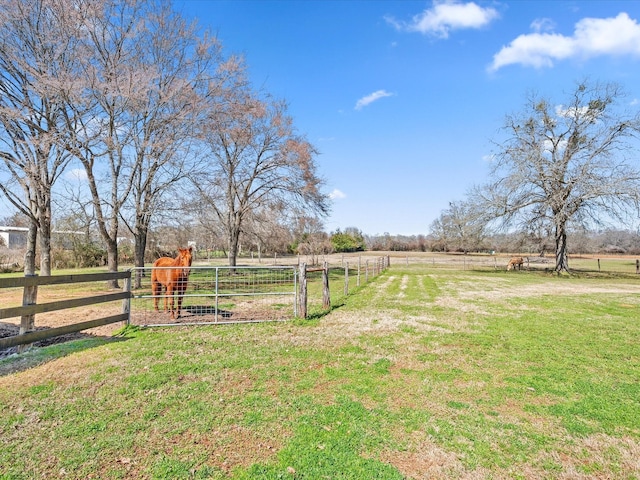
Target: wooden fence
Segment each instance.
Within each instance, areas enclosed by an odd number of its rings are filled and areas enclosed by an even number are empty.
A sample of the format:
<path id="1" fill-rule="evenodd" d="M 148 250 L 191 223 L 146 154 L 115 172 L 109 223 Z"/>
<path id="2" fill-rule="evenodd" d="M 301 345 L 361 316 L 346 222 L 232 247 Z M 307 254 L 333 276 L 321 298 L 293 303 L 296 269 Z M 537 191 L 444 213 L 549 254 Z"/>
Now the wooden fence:
<path id="1" fill-rule="evenodd" d="M 0 309 L 0 320 L 8 318 L 21 317 L 20 334 L 9 337 L 0 338 L 0 349 L 32 343 L 54 337 L 122 321 L 129 321 L 131 292 L 131 271 L 126 272 L 48 276 L 44 277 L 30 276 L 0 279 L 0 290 L 7 288 L 23 288 L 23 302 L 22 306 Z M 106 317 L 43 330 L 35 330 L 35 315 L 48 312 L 114 301 L 123 301 L 122 313 Z M 116 279 L 124 279 L 124 291 L 79 298 L 37 304 L 37 298 L 38 287 L 44 285 L 55 285 L 107 281 Z"/>

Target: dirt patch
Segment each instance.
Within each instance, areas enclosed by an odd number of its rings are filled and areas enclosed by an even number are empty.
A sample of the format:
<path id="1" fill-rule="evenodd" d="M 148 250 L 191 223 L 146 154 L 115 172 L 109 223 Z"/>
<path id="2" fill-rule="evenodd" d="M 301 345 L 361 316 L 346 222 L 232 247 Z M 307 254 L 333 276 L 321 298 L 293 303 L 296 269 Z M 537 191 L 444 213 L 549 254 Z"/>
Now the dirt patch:
<path id="1" fill-rule="evenodd" d="M 410 446 L 407 450 L 383 452 L 380 460 L 394 466 L 408 479 L 422 479 L 445 480 L 451 478 L 485 478 L 489 471 L 477 470 L 471 474 L 465 474 L 465 467 L 455 453 L 446 451 L 425 437 L 424 432 L 413 432 L 410 436 L 409 442 Z"/>
<path id="2" fill-rule="evenodd" d="M 38 331 L 67 326 L 82 322 L 106 317 L 122 313 L 122 306 L 120 301 L 105 302 L 92 305 L 53 311 L 35 314 L 35 330 Z M 103 294 L 113 293 L 115 290 L 99 288 L 93 291 L 83 287 L 73 288 L 63 288 L 59 286 L 49 286 L 38 289 L 38 303 L 46 303 Z M 84 338 L 101 337 L 109 337 L 124 326 L 124 322 L 117 323 L 101 326 L 79 332 L 71 333 L 33 343 L 31 347 L 42 347 Z M 8 288 L 2 290 L 2 308 L 10 308 L 20 306 L 23 300 L 23 288 Z M 4 318 L 0 325 L 0 338 L 19 335 L 20 317 Z M 7 349 L 0 349 L 0 358 L 17 353 L 19 347 L 12 347 Z"/>
<path id="3" fill-rule="evenodd" d="M 58 344 L 74 340 L 99 336 L 104 336 L 84 332 L 77 332 L 58 336 L 32 343 L 32 347 L 43 347 L 51 345 Z M 19 334 L 19 326 L 11 323 L 0 322 L 0 338 L 11 337 Z M 16 346 L 5 349 L 0 349 L 0 358 L 2 358 L 17 353 L 19 347 Z M 36 327 L 35 331 L 40 331 L 52 328 L 48 326 L 42 326 L 40 327 Z"/>

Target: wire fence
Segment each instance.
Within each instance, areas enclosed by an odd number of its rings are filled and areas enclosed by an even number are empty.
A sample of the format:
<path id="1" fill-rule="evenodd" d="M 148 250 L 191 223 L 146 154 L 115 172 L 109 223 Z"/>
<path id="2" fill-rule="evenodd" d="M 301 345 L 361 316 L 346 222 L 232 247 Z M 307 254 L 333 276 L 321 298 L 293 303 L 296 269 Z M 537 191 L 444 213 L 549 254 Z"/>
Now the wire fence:
<path id="1" fill-rule="evenodd" d="M 194 325 L 288 320 L 297 317 L 305 318 L 326 312 L 333 305 L 341 304 L 349 294 L 381 273 L 388 265 L 388 257 L 376 257 L 366 259 L 356 258 L 340 261 L 330 266 L 326 261 L 322 267 L 312 266 L 307 268 L 305 263 L 289 265 L 269 266 L 191 266 L 188 281 L 180 301 L 175 293 L 170 297 L 165 291 L 153 293 L 151 278 L 152 270 L 159 267 L 132 268 L 132 276 L 139 287 L 133 289 L 131 297 L 130 324 L 140 326 Z M 300 294 L 305 296 L 301 312 L 299 301 Z M 171 315 L 172 300 L 176 311 Z M 303 268 L 305 273 L 302 277 L 300 273 Z M 179 302 L 182 308 L 177 312 Z"/>
<path id="2" fill-rule="evenodd" d="M 170 301 L 165 292 L 159 295 L 153 295 L 151 283 L 151 267 L 133 269 L 134 275 L 140 278 L 140 287 L 132 291 L 130 324 L 140 326 L 150 326 L 229 323 L 286 320 L 296 316 L 297 269 L 292 266 L 249 267 L 245 266 L 228 267 L 192 266 L 190 270 L 187 286 L 182 297 L 182 307 L 179 315 L 172 319 L 169 309 L 165 309 L 165 301 Z M 179 300 L 174 298 L 175 304 Z"/>
<path id="3" fill-rule="evenodd" d="M 384 271 L 389 267 L 389 257 L 384 256 L 380 257 L 372 257 L 363 259 L 362 257 L 342 258 L 334 263 L 323 262 L 322 267 L 313 266 L 309 267 L 303 263 L 300 267 L 300 306 L 301 316 L 306 317 L 320 315 L 335 306 L 344 303 L 346 297 Z"/>
<path id="4" fill-rule="evenodd" d="M 395 252 L 391 257 L 391 264 L 396 266 L 427 265 L 435 269 L 480 270 L 506 270 L 511 257 L 523 257 L 522 270 L 531 271 L 555 271 L 555 259 L 553 255 L 548 256 L 517 254 L 452 254 L 430 253 L 416 254 Z M 612 255 L 589 255 L 571 254 L 569 258 L 569 267 L 575 271 L 621 274 L 640 274 L 640 260 L 634 256 Z"/>

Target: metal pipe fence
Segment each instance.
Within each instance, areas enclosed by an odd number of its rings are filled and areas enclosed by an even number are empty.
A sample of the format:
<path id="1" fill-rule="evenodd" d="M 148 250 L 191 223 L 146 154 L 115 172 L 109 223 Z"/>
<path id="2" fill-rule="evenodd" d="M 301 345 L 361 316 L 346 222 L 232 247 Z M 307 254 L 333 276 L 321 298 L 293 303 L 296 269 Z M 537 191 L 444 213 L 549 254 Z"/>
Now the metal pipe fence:
<path id="1" fill-rule="evenodd" d="M 132 291 L 130 324 L 141 326 L 194 325 L 268 321 L 288 320 L 297 315 L 296 303 L 298 275 L 296 266 L 271 266 L 267 267 L 245 266 L 191 266 L 187 287 L 183 294 L 182 307 L 179 317 L 172 319 L 169 312 L 164 310 L 164 302 L 168 298 L 164 291 L 159 295 L 153 295 L 151 283 L 152 267 L 131 269 L 136 277 L 140 279 L 140 287 Z M 177 304 L 177 298 L 173 301 Z"/>

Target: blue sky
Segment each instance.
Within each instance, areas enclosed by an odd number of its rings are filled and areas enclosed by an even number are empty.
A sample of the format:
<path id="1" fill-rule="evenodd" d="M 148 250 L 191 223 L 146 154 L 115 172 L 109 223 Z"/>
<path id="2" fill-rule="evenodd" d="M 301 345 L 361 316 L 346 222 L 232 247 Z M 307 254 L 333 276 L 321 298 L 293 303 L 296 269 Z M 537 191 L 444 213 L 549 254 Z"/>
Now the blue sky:
<path id="1" fill-rule="evenodd" d="M 619 82 L 628 90 L 630 103 L 640 95 L 640 1 L 459 1 L 437 2 L 426 1 L 212 1 L 176 0 L 175 6 L 189 17 L 197 17 L 201 25 L 217 33 L 227 53 L 244 54 L 254 85 L 288 101 L 297 127 L 319 149 L 318 165 L 333 199 L 332 212 L 325 225 L 328 231 L 353 226 L 368 234 L 428 234 L 429 226 L 453 200 L 462 200 L 470 187 L 488 179 L 487 157 L 492 151 L 492 140 L 497 139 L 506 114 L 522 110 L 527 92 L 533 91 L 560 100 L 582 79 Z"/>

